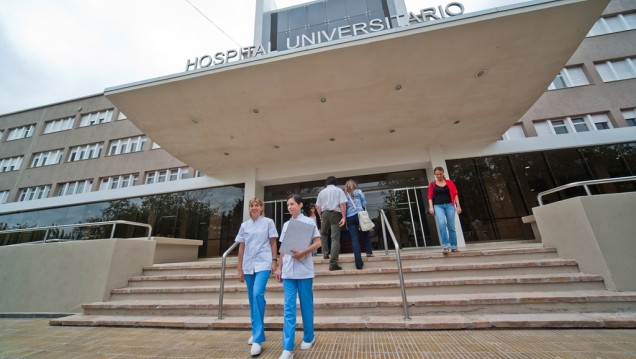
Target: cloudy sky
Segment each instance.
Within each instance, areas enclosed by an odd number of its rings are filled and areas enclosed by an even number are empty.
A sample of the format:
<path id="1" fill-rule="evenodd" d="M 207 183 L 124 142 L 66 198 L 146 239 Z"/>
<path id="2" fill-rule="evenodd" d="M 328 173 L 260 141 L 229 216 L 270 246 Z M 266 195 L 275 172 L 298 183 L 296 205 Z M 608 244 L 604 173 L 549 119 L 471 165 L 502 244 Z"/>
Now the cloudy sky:
<path id="1" fill-rule="evenodd" d="M 106 88 L 185 71 L 187 60 L 202 55 L 252 45 L 255 0 L 0 0 L 0 114 L 7 113 L 100 93 Z M 523 2 L 518 0 L 463 0 L 467 13 L 502 5 Z M 407 10 L 417 12 L 423 8 L 448 4 L 447 0 L 406 0 Z M 308 0 L 277 0 L 278 7 L 292 6 Z"/>

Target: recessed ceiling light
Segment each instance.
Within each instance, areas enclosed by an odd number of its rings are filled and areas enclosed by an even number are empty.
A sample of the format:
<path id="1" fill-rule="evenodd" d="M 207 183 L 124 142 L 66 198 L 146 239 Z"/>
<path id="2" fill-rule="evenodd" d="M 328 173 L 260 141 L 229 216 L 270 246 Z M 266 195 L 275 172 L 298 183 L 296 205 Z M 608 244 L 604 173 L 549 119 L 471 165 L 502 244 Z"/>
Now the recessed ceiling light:
<path id="1" fill-rule="evenodd" d="M 274 147 L 275 149 L 279 149 L 281 147 L 279 145 L 275 145 Z"/>
<path id="2" fill-rule="evenodd" d="M 460 123 L 462 121 L 458 120 L 455 120 L 457 121 L 454 121 L 455 126 L 456 125 Z"/>
<path id="3" fill-rule="evenodd" d="M 258 108 L 254 108 L 253 107 L 252 112 L 256 114 L 259 113 L 259 109 Z"/>
<path id="4" fill-rule="evenodd" d="M 395 133 L 396 130 L 395 129 L 391 129 L 390 128 L 389 133 Z"/>
<path id="5" fill-rule="evenodd" d="M 484 69 L 480 70 L 475 73 L 475 78 L 479 78 L 477 79 L 483 78 L 486 74 L 487 71 Z"/>
<path id="6" fill-rule="evenodd" d="M 194 124 L 198 124 L 199 122 L 197 119 L 193 118 L 191 118 L 191 122 Z"/>
<path id="7" fill-rule="evenodd" d="M 328 100 L 324 97 L 321 97 L 320 100 L 323 104 L 324 103 Z"/>
<path id="8" fill-rule="evenodd" d="M 229 156 L 229 153 L 228 152 L 224 152 L 225 157 L 226 156 Z"/>
<path id="9" fill-rule="evenodd" d="M 333 142 L 334 140 L 335 142 L 335 138 L 330 138 L 329 140 Z"/>
<path id="10" fill-rule="evenodd" d="M 396 84 L 394 88 L 396 88 L 394 89 L 398 91 L 402 89 L 402 88 L 401 84 L 397 84 L 397 86 Z"/>

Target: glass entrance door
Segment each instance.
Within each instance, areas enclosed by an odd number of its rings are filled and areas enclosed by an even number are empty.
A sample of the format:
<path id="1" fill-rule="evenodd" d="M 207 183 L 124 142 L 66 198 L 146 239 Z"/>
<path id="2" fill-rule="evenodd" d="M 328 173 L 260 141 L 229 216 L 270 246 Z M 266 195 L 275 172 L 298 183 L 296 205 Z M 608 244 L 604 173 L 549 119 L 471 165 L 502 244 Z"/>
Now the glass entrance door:
<path id="1" fill-rule="evenodd" d="M 381 190 L 372 190 L 364 191 L 367 202 L 367 210 L 376 227 L 369 232 L 374 250 L 384 249 L 384 238 L 382 232 L 382 226 L 380 218 L 380 210 L 384 209 L 392 229 L 401 248 L 421 248 L 439 245 L 439 240 L 434 219 L 427 211 L 427 186 L 418 186 Z M 285 200 L 265 201 L 265 216 L 273 219 L 280 234 L 285 221 L 289 220 L 290 215 L 287 209 Z M 341 235 L 341 252 L 346 253 L 351 251 L 350 239 L 347 229 L 343 228 Z M 316 197 L 306 197 L 304 201 L 304 209 L 316 202 Z M 388 249 L 395 249 L 391 239 L 387 238 Z"/>
<path id="2" fill-rule="evenodd" d="M 399 244 L 401 248 L 421 248 L 439 244 L 434 218 L 427 214 L 426 197 L 427 199 L 427 186 L 398 188 L 380 191 L 371 191 L 366 193 L 368 203 L 368 211 L 376 223 L 376 230 L 379 236 L 379 240 L 384 241 L 381 231 L 380 215 L 379 210 L 383 209 Z M 387 238 L 387 244 L 390 249 L 395 248 L 390 238 Z M 379 244 L 383 247 L 383 243 Z"/>

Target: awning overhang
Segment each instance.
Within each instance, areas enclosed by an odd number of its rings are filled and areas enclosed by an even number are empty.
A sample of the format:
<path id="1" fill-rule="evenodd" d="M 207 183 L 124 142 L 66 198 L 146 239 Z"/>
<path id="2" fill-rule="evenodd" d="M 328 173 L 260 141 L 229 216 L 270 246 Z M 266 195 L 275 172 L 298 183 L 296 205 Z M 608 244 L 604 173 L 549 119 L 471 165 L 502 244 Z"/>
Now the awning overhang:
<path id="1" fill-rule="evenodd" d="M 251 168 L 279 167 L 311 159 L 337 160 L 341 155 L 385 158 L 382 153 L 416 153 L 436 145 L 452 145 L 478 141 L 496 140 L 534 104 L 580 44 L 607 4 L 606 0 L 560 0 L 556 1 L 536 1 L 387 31 L 378 35 L 338 42 L 229 64 L 106 89 L 105 96 L 145 133 L 176 158 L 209 175 Z"/>

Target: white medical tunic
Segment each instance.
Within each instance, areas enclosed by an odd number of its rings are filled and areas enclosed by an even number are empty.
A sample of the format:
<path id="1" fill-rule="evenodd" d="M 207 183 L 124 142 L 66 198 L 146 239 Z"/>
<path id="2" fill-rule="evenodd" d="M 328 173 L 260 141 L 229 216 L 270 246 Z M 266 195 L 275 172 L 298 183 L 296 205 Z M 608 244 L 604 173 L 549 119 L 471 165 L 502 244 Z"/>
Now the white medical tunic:
<path id="1" fill-rule="evenodd" d="M 310 252 L 299 260 L 293 259 L 291 255 L 284 254 L 281 277 L 284 279 L 299 279 L 314 278 L 314 268 L 312 254 Z M 320 234 L 313 219 L 300 214 L 294 219 L 314 226 L 313 234 L 308 243 L 308 248 L 313 242 L 313 238 L 320 237 Z M 282 233 L 280 239 L 281 244 L 285 239 L 285 235 L 289 221 L 283 225 Z"/>
<path id="2" fill-rule="evenodd" d="M 254 220 L 250 219 L 242 223 L 238 233 L 234 241 L 245 244 L 242 266 L 243 274 L 253 274 L 260 271 L 271 270 L 272 260 L 272 250 L 270 244 L 270 238 L 278 238 L 278 233 L 272 219 L 262 216 Z"/>

